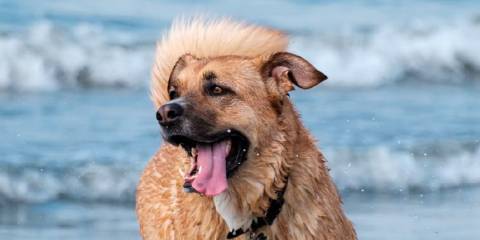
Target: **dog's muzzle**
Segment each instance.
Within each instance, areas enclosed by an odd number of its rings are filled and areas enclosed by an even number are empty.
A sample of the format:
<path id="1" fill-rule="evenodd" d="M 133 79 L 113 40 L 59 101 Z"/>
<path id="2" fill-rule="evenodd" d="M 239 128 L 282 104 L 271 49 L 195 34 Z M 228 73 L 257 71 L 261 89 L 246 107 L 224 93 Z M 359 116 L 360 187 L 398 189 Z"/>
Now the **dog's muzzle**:
<path id="1" fill-rule="evenodd" d="M 165 141 L 174 145 L 181 146 L 188 154 L 190 161 L 190 169 L 185 174 L 184 178 L 185 180 L 184 187 L 187 192 L 198 192 L 210 196 L 217 195 L 226 189 L 228 184 L 227 178 L 231 177 L 247 158 L 250 142 L 248 138 L 238 129 L 221 127 L 216 124 L 214 120 L 202 116 L 213 116 L 205 113 L 205 109 L 196 108 L 182 99 L 175 99 L 160 107 L 156 114 L 156 117 L 162 129 L 162 134 Z"/>

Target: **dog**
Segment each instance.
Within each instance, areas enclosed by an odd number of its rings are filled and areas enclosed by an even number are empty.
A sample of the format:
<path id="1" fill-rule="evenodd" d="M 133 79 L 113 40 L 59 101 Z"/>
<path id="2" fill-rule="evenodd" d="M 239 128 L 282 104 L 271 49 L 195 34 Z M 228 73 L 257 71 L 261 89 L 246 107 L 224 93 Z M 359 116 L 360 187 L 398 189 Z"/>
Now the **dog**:
<path id="1" fill-rule="evenodd" d="M 346 240 L 356 239 L 355 230 L 343 212 L 341 200 L 325 165 L 325 158 L 317 148 L 315 141 L 303 125 L 289 97 L 289 92 L 295 88 L 310 89 L 328 78 L 306 60 L 292 53 L 286 52 L 288 37 L 280 31 L 225 19 L 208 20 L 196 18 L 176 21 L 157 45 L 155 61 L 152 72 L 151 96 L 157 110 L 156 117 L 160 125 L 164 143 L 145 168 L 137 189 L 136 200 L 136 210 L 143 239 L 151 240 L 160 239 L 326 239 Z"/>

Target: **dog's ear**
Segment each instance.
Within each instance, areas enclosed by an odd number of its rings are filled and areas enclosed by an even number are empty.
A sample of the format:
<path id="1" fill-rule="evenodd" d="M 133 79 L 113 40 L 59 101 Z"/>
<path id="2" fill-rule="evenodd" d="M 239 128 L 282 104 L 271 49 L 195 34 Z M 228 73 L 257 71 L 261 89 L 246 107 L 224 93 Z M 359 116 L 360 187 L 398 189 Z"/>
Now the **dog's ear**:
<path id="1" fill-rule="evenodd" d="M 174 65 L 170 74 L 169 80 L 172 80 L 172 78 L 176 77 L 180 71 L 184 68 L 190 63 L 194 61 L 199 60 L 198 58 L 194 56 L 189 53 L 188 53 L 181 56 Z"/>
<path id="2" fill-rule="evenodd" d="M 166 89 L 170 89 L 171 82 L 174 81 L 174 80 L 181 71 L 182 70 L 191 62 L 199 60 L 200 59 L 194 56 L 189 53 L 188 53 L 181 56 L 174 65 L 170 74 L 168 82 L 168 88 Z"/>
<path id="3" fill-rule="evenodd" d="M 275 79 L 279 87 L 285 91 L 285 93 L 294 89 L 292 84 L 304 89 L 312 88 L 321 82 L 327 79 L 326 75 L 316 69 L 313 65 L 303 58 L 294 54 L 286 52 L 279 52 L 270 56 L 263 64 L 261 68 L 261 73 L 264 79 L 271 78 Z"/>

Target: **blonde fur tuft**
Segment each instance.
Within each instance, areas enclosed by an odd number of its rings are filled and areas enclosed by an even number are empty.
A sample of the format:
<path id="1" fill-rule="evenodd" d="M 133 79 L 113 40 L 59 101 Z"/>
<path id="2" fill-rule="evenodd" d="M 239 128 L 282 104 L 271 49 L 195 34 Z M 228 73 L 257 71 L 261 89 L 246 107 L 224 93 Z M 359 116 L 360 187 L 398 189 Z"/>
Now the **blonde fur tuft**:
<path id="1" fill-rule="evenodd" d="M 157 108 L 168 100 L 168 93 L 167 89 L 168 79 L 171 71 L 178 58 L 184 54 L 189 53 L 198 57 L 211 57 L 227 55 L 236 55 L 252 57 L 271 54 L 277 52 L 286 50 L 288 43 L 288 39 L 286 35 L 280 31 L 225 19 L 206 20 L 202 18 L 194 18 L 192 19 L 178 19 L 173 23 L 169 32 L 164 35 L 157 45 L 156 51 L 155 62 L 152 70 L 151 97 L 153 102 Z"/>

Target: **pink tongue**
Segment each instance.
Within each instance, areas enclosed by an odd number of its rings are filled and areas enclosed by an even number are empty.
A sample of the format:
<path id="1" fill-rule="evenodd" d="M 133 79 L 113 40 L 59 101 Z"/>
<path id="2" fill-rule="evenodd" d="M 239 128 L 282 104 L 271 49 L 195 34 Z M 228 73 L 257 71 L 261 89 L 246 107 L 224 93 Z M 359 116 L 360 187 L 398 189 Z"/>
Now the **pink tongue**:
<path id="1" fill-rule="evenodd" d="M 228 186 L 226 174 L 226 161 L 228 142 L 226 141 L 216 143 L 207 145 L 197 145 L 197 165 L 201 170 L 193 181 L 192 185 L 195 190 L 208 196 L 214 196 L 226 190 Z"/>

